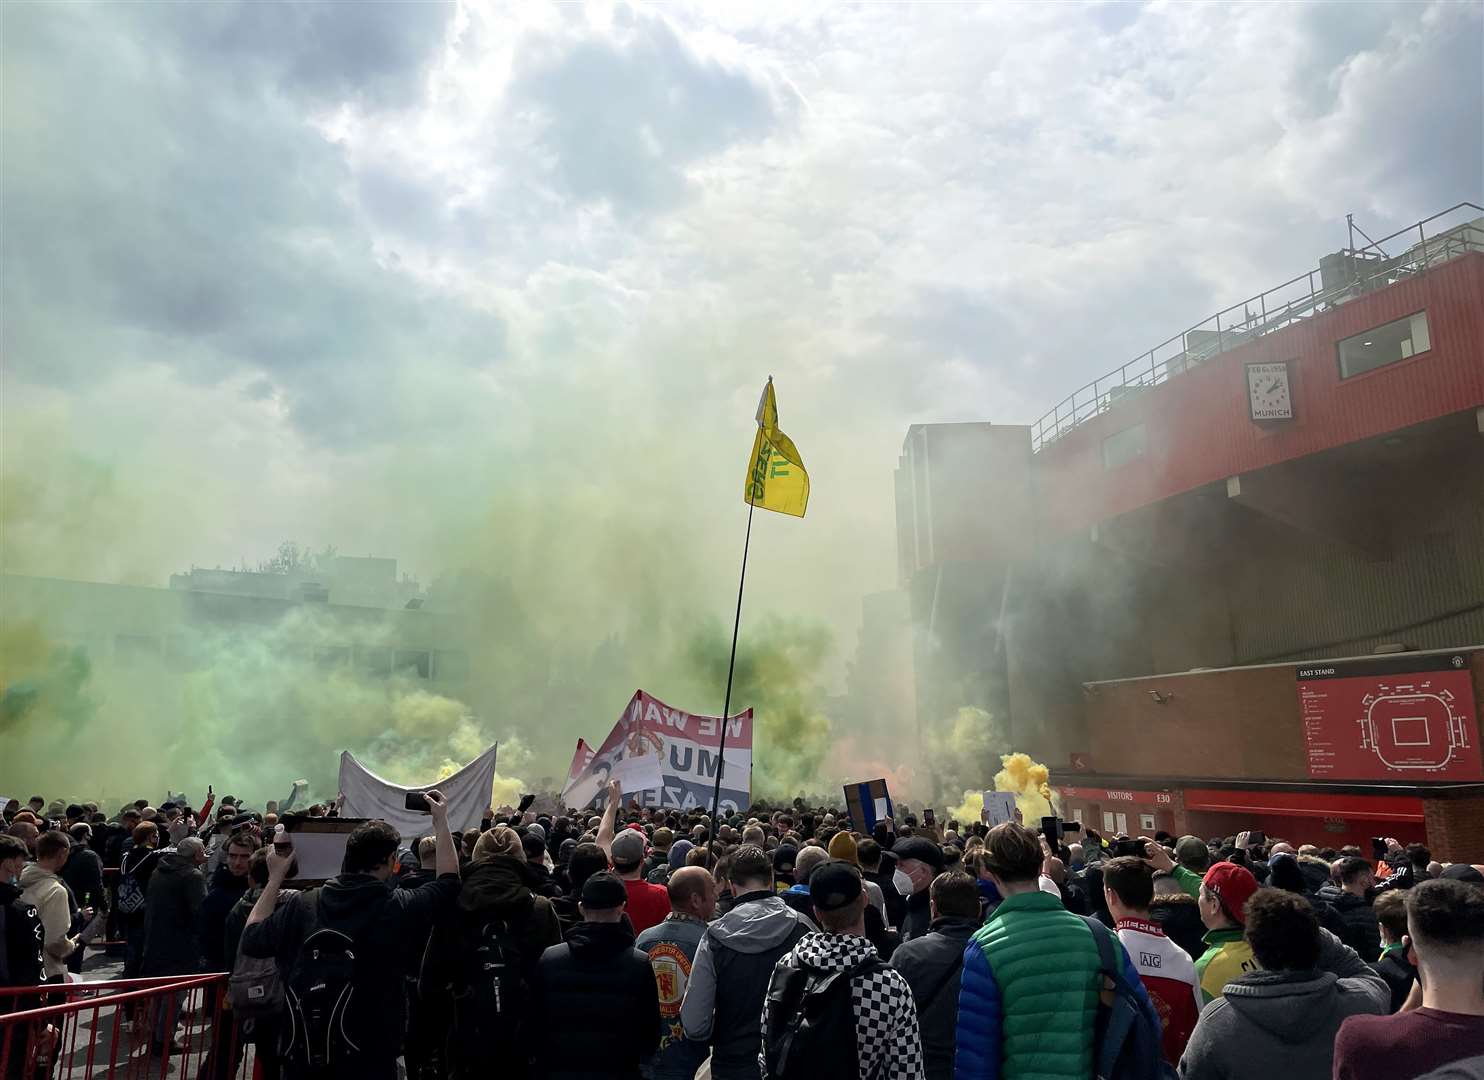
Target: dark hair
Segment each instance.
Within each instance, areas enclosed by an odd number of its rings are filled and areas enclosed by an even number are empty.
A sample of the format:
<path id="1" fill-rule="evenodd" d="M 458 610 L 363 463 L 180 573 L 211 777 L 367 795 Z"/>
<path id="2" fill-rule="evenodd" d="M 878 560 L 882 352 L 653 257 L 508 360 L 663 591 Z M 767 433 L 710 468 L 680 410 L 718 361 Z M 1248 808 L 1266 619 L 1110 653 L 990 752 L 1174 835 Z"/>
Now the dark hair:
<path id="1" fill-rule="evenodd" d="M 1421 843 L 1413 843 L 1406 846 L 1405 853 L 1412 866 L 1420 870 L 1425 870 L 1427 866 L 1432 860 L 1431 851 Z"/>
<path id="2" fill-rule="evenodd" d="M 244 827 L 231 833 L 226 843 L 227 848 L 234 846 L 247 848 L 250 853 L 258 851 L 261 846 L 257 837 L 250 829 Z"/>
<path id="3" fill-rule="evenodd" d="M 1365 873 L 1375 873 L 1372 864 L 1363 858 L 1351 856 L 1340 860 L 1337 875 L 1342 884 L 1349 885 L 1360 879 Z"/>
<path id="4" fill-rule="evenodd" d="M 1393 889 L 1381 893 L 1375 899 L 1373 910 L 1379 925 L 1387 930 L 1393 942 L 1400 942 L 1403 935 L 1408 932 L 1406 894 L 1400 890 Z"/>
<path id="5" fill-rule="evenodd" d="M 545 844 L 541 838 L 532 833 L 527 833 L 522 838 L 522 849 L 528 861 L 535 862 L 540 862 L 545 854 Z"/>
<path id="6" fill-rule="evenodd" d="M 595 843 L 580 843 L 573 851 L 567 866 L 567 874 L 575 895 L 580 892 L 582 886 L 591 875 L 608 870 L 608 857 Z"/>
<path id="7" fill-rule="evenodd" d="M 251 883 L 258 886 L 265 886 L 268 881 L 267 852 L 269 848 L 265 846 L 254 851 L 250 859 L 248 870 L 248 878 Z"/>
<path id="8" fill-rule="evenodd" d="M 881 859 L 881 845 L 874 839 L 868 837 L 860 840 L 857 845 L 857 859 L 863 867 L 878 867 Z"/>
<path id="9" fill-rule="evenodd" d="M 956 870 L 939 874 L 930 886 L 930 898 L 939 916 L 955 917 L 978 920 L 979 912 L 979 891 L 975 879 L 961 871 Z"/>
<path id="10" fill-rule="evenodd" d="M 1038 878 L 1043 861 L 1043 855 L 1038 835 L 1016 822 L 1004 822 L 990 830 L 985 845 L 985 867 L 1006 883 L 1033 881 Z"/>
<path id="11" fill-rule="evenodd" d="M 27 847 L 20 839 L 11 835 L 0 833 L 0 862 L 17 857 L 27 858 L 29 854 Z"/>
<path id="12" fill-rule="evenodd" d="M 1477 949 L 1484 944 L 1484 889 L 1455 879 L 1436 879 L 1422 882 L 1409 891 L 1407 902 L 1407 913 L 1410 932 L 1415 941 L 1428 945 Z"/>
<path id="13" fill-rule="evenodd" d="M 1246 923 L 1245 937 L 1258 963 L 1266 970 L 1309 970 L 1317 965 L 1320 949 L 1319 924 L 1313 908 L 1307 899 L 1295 893 L 1273 888 L 1259 888 L 1245 908 Z"/>
<path id="14" fill-rule="evenodd" d="M 347 873 L 367 873 L 388 862 L 395 854 L 400 846 L 400 834 L 394 827 L 384 821 L 374 820 L 357 826 L 350 835 L 346 843 L 342 866 L 342 870 Z"/>
<path id="15" fill-rule="evenodd" d="M 79 818 L 84 816 L 85 812 L 84 808 L 79 804 L 68 804 L 65 810 L 65 818 Z"/>
<path id="16" fill-rule="evenodd" d="M 1108 860 L 1102 864 L 1103 885 L 1117 896 L 1123 905 L 1134 910 L 1148 910 L 1153 898 L 1153 868 L 1142 859 L 1131 856 L 1123 856 Z"/>
<path id="17" fill-rule="evenodd" d="M 60 853 L 70 851 L 71 847 L 71 842 L 66 833 L 59 830 L 48 830 L 41 833 L 36 844 L 36 856 L 38 860 L 52 857 Z"/>
<path id="18" fill-rule="evenodd" d="M 67 831 L 71 837 L 81 843 L 85 843 L 90 839 L 92 831 L 91 826 L 84 822 L 77 822 L 69 827 Z"/>
<path id="19" fill-rule="evenodd" d="M 757 845 L 742 845 L 732 855 L 732 881 L 739 883 L 771 882 L 773 878 L 773 860 Z"/>

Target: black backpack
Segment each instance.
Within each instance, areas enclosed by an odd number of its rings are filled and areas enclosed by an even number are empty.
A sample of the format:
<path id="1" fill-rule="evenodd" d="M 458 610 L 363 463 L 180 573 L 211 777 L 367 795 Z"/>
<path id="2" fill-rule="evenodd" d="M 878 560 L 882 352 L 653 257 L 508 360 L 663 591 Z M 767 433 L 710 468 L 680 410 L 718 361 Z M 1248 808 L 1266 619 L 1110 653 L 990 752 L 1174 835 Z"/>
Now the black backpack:
<path id="1" fill-rule="evenodd" d="M 310 924 L 284 988 L 286 1019 L 282 1057 L 306 1075 L 328 1075 L 333 1069 L 360 1054 L 353 1012 L 356 971 L 356 945 L 349 935 L 322 925 L 319 891 L 306 905 Z"/>
<path id="2" fill-rule="evenodd" d="M 883 964 L 874 955 L 853 968 L 827 972 L 804 966 L 792 955 L 775 967 L 765 999 L 764 1059 L 766 1080 L 858 1080 L 859 1075 L 856 1021 L 852 999 L 851 982 L 857 976 Z"/>
<path id="3" fill-rule="evenodd" d="M 526 975 L 520 940 L 508 922 L 497 918 L 484 923 L 472 940 L 466 939 L 460 952 L 459 967 L 452 986 L 453 1011 L 449 1034 L 449 1059 L 456 1067 L 487 1066 L 489 1061 L 510 1061 L 528 1057 L 531 990 Z"/>

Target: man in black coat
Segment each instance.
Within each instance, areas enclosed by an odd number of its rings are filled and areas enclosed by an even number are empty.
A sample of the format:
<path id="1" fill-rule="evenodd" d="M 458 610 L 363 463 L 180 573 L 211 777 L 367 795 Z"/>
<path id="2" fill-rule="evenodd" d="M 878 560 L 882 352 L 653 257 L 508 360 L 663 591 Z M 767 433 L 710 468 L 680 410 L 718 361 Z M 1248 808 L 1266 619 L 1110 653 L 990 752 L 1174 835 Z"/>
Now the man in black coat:
<path id="1" fill-rule="evenodd" d="M 951 1080 L 954 1073 L 955 1038 L 960 981 L 967 941 L 980 926 L 978 886 L 972 876 L 958 871 L 939 874 L 930 887 L 931 922 L 929 932 L 897 947 L 890 964 L 907 979 L 916 1003 L 926 1080 Z"/>
<path id="2" fill-rule="evenodd" d="M 1372 864 L 1360 857 L 1351 856 L 1341 860 L 1336 867 L 1340 885 L 1327 885 L 1317 891 L 1317 898 L 1329 903 L 1336 911 L 1342 924 L 1342 932 L 1336 932 L 1342 942 L 1355 950 L 1368 964 L 1380 956 L 1381 946 L 1377 921 L 1371 899 L 1375 882 Z"/>
<path id="3" fill-rule="evenodd" d="M 565 943 L 547 948 L 539 962 L 535 989 L 536 1015 L 535 1031 L 544 1033 L 537 1046 L 537 1072 L 550 1080 L 637 1080 L 641 1066 L 657 1051 L 659 1039 L 658 989 L 648 956 L 635 948 L 635 935 L 623 917 L 627 894 L 623 881 L 605 871 L 589 877 L 582 886 L 580 908 L 584 921 L 569 932 Z"/>

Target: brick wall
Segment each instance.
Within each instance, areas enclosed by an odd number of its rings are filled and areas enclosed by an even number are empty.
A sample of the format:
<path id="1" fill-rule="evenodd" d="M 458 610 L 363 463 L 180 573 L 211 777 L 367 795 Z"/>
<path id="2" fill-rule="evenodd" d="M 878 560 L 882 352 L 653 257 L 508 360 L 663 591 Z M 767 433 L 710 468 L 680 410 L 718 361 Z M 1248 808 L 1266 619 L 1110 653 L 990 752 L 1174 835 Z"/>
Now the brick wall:
<path id="1" fill-rule="evenodd" d="M 1423 799 L 1424 820 L 1428 845 L 1435 859 L 1445 862 L 1460 862 L 1477 863 L 1484 862 L 1484 797 L 1456 799 Z"/>

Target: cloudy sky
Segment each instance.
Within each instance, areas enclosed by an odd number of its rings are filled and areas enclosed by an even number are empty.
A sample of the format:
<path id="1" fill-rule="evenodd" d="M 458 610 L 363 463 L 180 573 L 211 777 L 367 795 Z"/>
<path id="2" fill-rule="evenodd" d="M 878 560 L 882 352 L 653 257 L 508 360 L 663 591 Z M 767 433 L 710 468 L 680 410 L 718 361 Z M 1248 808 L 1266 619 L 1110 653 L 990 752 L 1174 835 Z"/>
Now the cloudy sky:
<path id="1" fill-rule="evenodd" d="M 891 472 L 909 423 L 975 419 L 1027 424 L 1073 389 L 1223 306 L 1308 268 L 1344 242 L 1347 210 L 1374 236 L 1481 193 L 1481 5 L 1460 3 L 552 6 L 469 3 L 3 3 L 3 276 L 5 569 L 162 584 L 170 570 L 259 559 L 282 539 L 397 557 L 426 580 L 455 564 L 501 560 L 533 578 L 533 601 L 574 592 L 619 602 L 634 586 L 727 610 L 744 514 L 740 493 L 757 392 L 774 375 L 783 424 L 802 449 L 815 483 L 809 518 L 758 523 L 758 604 L 851 627 L 862 593 L 894 584 Z"/>

